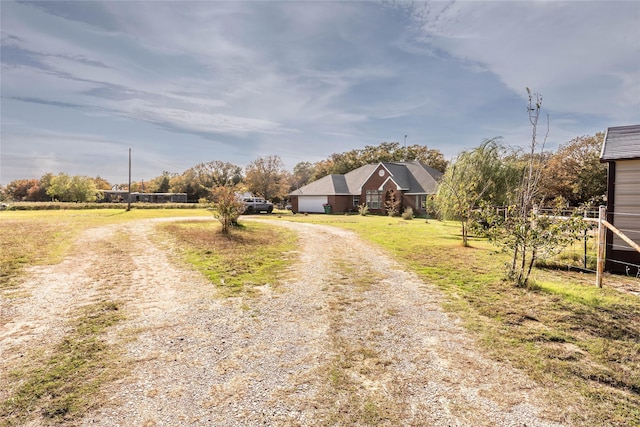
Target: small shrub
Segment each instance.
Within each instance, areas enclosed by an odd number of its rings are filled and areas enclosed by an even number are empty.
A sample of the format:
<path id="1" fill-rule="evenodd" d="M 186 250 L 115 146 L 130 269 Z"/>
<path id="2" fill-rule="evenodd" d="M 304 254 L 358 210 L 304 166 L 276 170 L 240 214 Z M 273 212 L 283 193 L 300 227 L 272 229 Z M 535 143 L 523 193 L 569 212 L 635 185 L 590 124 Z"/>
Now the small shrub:
<path id="1" fill-rule="evenodd" d="M 412 220 L 413 218 L 413 211 L 411 207 L 407 207 L 402 214 L 402 218 L 405 220 Z"/>
<path id="2" fill-rule="evenodd" d="M 401 200 L 399 199 L 395 190 L 391 190 L 387 195 L 387 199 L 384 204 L 388 217 L 392 217 L 398 215 L 400 210 Z"/>
<path id="3" fill-rule="evenodd" d="M 244 210 L 244 204 L 236 198 L 234 187 L 220 186 L 213 189 L 212 194 L 214 201 L 211 210 L 215 218 L 219 220 L 222 225 L 222 233 L 227 234 L 232 226 L 237 225 L 237 220 Z"/>
<path id="4" fill-rule="evenodd" d="M 368 206 L 364 203 L 358 206 L 358 211 L 361 216 L 365 216 L 367 215 L 369 210 Z"/>

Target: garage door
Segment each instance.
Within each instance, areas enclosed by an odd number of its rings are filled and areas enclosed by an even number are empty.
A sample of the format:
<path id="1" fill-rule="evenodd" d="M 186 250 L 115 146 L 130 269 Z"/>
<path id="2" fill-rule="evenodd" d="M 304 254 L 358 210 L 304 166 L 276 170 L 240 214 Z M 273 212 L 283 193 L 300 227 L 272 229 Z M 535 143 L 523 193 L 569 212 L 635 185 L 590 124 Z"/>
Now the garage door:
<path id="1" fill-rule="evenodd" d="M 306 212 L 311 213 L 323 213 L 324 209 L 323 204 L 327 203 L 327 196 L 298 196 L 298 211 L 302 213 Z"/>

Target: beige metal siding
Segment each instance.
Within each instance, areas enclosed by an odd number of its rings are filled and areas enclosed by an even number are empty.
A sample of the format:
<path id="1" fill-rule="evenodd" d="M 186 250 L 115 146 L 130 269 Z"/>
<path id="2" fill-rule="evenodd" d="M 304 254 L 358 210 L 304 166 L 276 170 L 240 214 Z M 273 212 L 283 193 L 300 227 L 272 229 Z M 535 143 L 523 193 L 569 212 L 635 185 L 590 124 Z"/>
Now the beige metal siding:
<path id="1" fill-rule="evenodd" d="M 636 243 L 640 243 L 640 159 L 635 160 L 618 160 L 616 163 L 614 191 L 614 225 L 621 230 Z M 613 245 L 616 250 L 625 250 L 634 251 L 625 242 L 616 236 L 614 236 Z"/>

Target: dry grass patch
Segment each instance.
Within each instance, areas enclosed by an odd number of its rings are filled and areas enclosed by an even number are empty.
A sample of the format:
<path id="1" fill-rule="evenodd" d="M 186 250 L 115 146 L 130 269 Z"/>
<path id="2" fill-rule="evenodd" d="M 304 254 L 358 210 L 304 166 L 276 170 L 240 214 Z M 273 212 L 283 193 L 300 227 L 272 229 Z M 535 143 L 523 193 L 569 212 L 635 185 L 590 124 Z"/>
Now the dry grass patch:
<path id="1" fill-rule="evenodd" d="M 71 226 L 64 224 L 58 224 L 40 220 L 30 221 L 14 221 L 2 220 L 0 224 L 0 272 L 0 289 L 13 288 L 17 286 L 18 279 L 23 270 L 30 265 L 54 262 L 60 261 L 64 252 L 64 248 L 70 244 L 75 234 L 71 233 Z"/>
<path id="2" fill-rule="evenodd" d="M 51 425 L 69 422 L 81 416 L 89 409 L 101 403 L 100 387 L 103 383 L 114 379 L 120 375 L 124 369 L 118 362 L 120 355 L 117 348 L 108 344 L 106 335 L 109 329 L 124 318 L 117 302 L 107 301 L 90 305 L 78 310 L 73 321 L 69 323 L 70 331 L 65 337 L 47 356 L 38 355 L 34 352 L 25 364 L 12 372 L 11 377 L 16 385 L 8 399 L 0 403 L 0 418 L 3 426 L 14 426 L 23 425 L 30 420 L 39 418 L 44 425 Z"/>
<path id="3" fill-rule="evenodd" d="M 169 209 L 159 210 L 134 210 L 127 212 L 121 209 L 100 209 L 96 210 L 29 211 L 6 211 L 0 212 L 0 289 L 15 288 L 19 281 L 25 268 L 32 265 L 50 264 L 60 262 L 69 252 L 73 243 L 82 231 L 94 226 L 125 222 L 139 219 L 171 217 L 176 216 L 211 216 L 204 210 L 173 210 Z"/>
<path id="4" fill-rule="evenodd" d="M 337 256 L 333 261 L 338 267 L 335 277 L 323 291 L 328 292 L 329 296 L 327 300 L 330 324 L 328 337 L 330 344 L 331 361 L 320 370 L 327 378 L 326 384 L 321 394 L 322 398 L 321 406 L 329 408 L 318 425 L 347 426 L 359 425 L 366 426 L 390 426 L 401 425 L 405 409 L 402 402 L 386 388 L 393 384 L 384 384 L 388 375 L 387 368 L 391 363 L 378 349 L 377 340 L 382 338 L 382 332 L 378 330 L 368 330 L 369 326 L 360 324 L 352 325 L 347 321 L 356 313 L 366 309 L 361 304 L 367 300 L 362 296 L 380 279 L 380 275 L 370 271 L 363 271 L 361 267 L 349 264 Z M 354 327 L 366 329 L 360 333 Z M 353 334 L 359 336 L 354 339 Z"/>

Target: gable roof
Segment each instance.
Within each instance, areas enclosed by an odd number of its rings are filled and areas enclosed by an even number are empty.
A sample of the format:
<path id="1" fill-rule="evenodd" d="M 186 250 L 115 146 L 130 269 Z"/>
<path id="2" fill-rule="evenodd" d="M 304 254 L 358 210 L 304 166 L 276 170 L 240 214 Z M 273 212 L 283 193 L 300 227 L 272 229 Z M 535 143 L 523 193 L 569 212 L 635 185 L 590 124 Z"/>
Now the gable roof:
<path id="1" fill-rule="evenodd" d="M 630 125 L 632 126 L 609 127 L 606 132 L 600 158 L 602 162 L 623 159 L 633 159 L 640 158 L 640 125 Z"/>
<path id="2" fill-rule="evenodd" d="M 409 175 L 409 179 L 415 179 L 415 183 L 410 182 L 410 189 L 407 194 L 435 194 L 437 191 L 439 182 L 443 174 L 443 173 L 435 169 L 417 162 L 412 162 L 407 164 L 407 168 L 410 173 Z"/>
<path id="3" fill-rule="evenodd" d="M 362 187 L 380 165 L 387 169 L 392 180 L 407 194 L 434 194 L 437 190 L 438 181 L 443 174 L 439 171 L 415 161 L 411 162 L 383 162 L 376 164 L 369 164 L 360 167 L 343 175 L 337 174 L 328 175 L 306 185 L 290 193 L 290 195 L 300 196 L 305 195 L 360 195 Z"/>
<path id="4" fill-rule="evenodd" d="M 327 175 L 290 193 L 292 195 L 336 195 L 340 194 L 349 195 L 350 193 L 349 188 L 345 179 L 345 175 L 331 174 L 332 175 Z"/>

